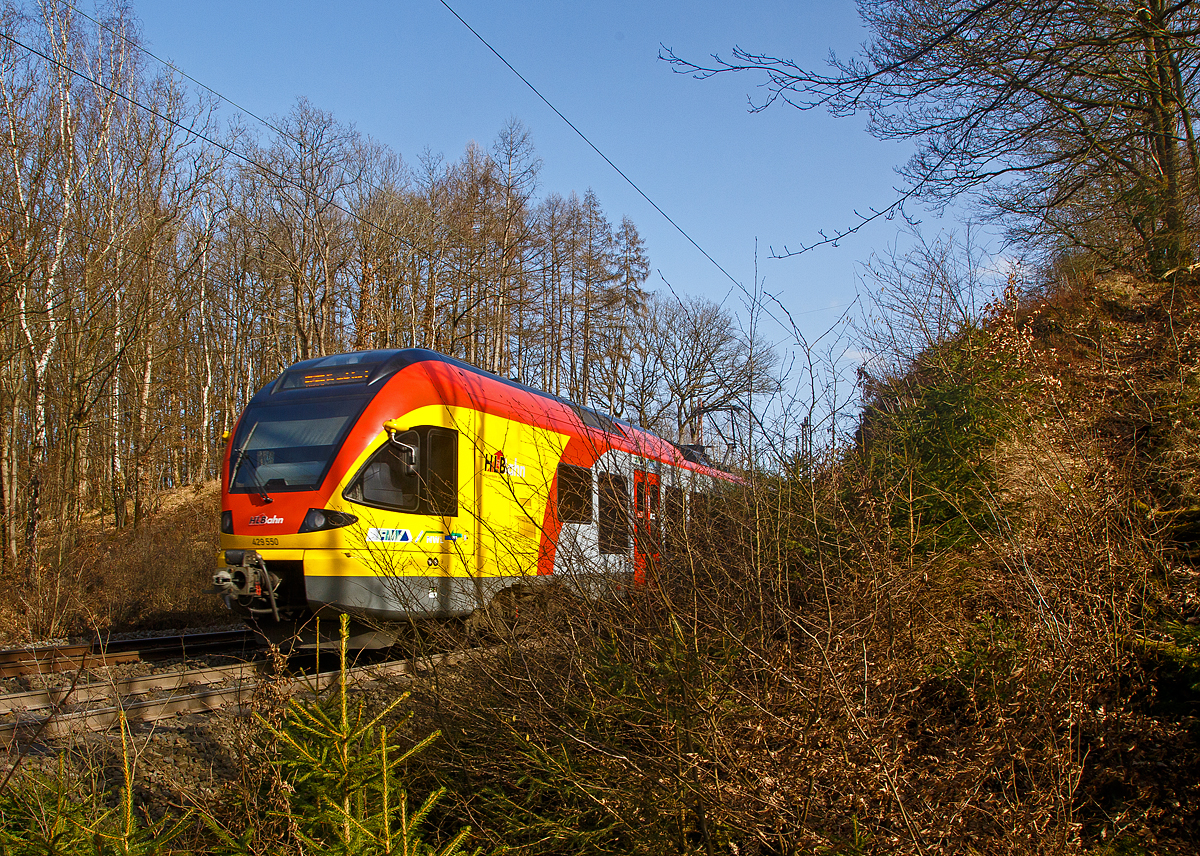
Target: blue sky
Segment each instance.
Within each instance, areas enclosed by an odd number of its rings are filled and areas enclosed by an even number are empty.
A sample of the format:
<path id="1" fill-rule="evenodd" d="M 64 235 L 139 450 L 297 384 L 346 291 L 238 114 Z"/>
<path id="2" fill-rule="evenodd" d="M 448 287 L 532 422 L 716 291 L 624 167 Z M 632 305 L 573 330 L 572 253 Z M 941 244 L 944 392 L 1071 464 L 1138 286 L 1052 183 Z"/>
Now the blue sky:
<path id="1" fill-rule="evenodd" d="M 837 119 L 780 105 L 755 115 L 745 109 L 759 81 L 743 74 L 701 82 L 679 74 L 657 59 L 660 42 L 688 59 L 728 52 L 733 45 L 820 66 L 831 48 L 848 55 L 865 38 L 852 3 L 718 2 L 490 3 L 479 0 L 449 0 L 456 10 L 741 283 L 753 287 L 756 238 L 759 275 L 768 291 L 777 293 L 810 339 L 831 324 L 856 293 L 856 263 L 898 239 L 899 223 L 878 221 L 842 243 L 787 260 L 770 259 L 770 247 L 796 246 L 855 221 L 854 212 L 889 204 L 897 179 L 893 167 L 907 158 L 907 146 L 873 140 L 864 130 L 865 118 Z M 327 3 L 134 0 L 148 48 L 222 94 L 263 116 L 284 115 L 301 95 L 414 162 L 425 147 L 456 159 L 471 139 L 488 146 L 508 117 L 519 117 L 529 129 L 542 160 L 541 193 L 594 190 L 614 222 L 630 215 L 647 242 L 653 270 L 649 286 L 708 296 L 745 313 L 731 284 L 481 44 L 438 0 Z M 785 341 L 782 331 L 763 328 L 769 339 Z"/>

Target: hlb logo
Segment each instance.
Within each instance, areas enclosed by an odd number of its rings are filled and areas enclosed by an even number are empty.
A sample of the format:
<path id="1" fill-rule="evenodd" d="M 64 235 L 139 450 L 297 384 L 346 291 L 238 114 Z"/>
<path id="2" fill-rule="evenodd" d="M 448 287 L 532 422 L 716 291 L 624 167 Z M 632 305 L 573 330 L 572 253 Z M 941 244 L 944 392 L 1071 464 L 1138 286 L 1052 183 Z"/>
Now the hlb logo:
<path id="1" fill-rule="evenodd" d="M 249 518 L 248 525 L 280 524 L 284 522 L 284 518 L 277 516 L 260 515 Z"/>
<path id="2" fill-rule="evenodd" d="M 492 456 L 484 458 L 484 471 L 520 478 L 525 478 L 526 467 L 514 461 L 507 460 L 501 449 Z"/>

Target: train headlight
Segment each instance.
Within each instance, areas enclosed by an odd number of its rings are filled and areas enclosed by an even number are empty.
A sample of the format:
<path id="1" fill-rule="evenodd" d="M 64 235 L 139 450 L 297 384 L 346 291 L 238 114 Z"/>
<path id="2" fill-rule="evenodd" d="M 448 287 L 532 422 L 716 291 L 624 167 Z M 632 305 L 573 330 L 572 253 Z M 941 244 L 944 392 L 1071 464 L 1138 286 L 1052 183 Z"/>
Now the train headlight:
<path id="1" fill-rule="evenodd" d="M 354 515 L 333 510 L 310 508 L 307 513 L 299 529 L 300 534 L 311 532 L 328 530 L 345 527 L 357 522 L 358 518 Z"/>
<path id="2" fill-rule="evenodd" d="M 232 511 L 227 510 L 222 512 L 220 520 L 220 531 L 224 534 L 233 534 L 233 518 Z"/>

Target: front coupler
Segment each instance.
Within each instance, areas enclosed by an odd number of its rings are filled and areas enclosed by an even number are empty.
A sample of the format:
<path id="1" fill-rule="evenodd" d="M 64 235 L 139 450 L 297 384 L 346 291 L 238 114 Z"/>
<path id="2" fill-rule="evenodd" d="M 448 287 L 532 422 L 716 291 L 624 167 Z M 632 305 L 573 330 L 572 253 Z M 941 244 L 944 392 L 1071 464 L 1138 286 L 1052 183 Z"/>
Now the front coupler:
<path id="1" fill-rule="evenodd" d="M 257 551 L 244 549 L 228 549 L 223 552 L 227 567 L 219 570 L 214 575 L 213 582 L 217 593 L 236 598 L 245 609 L 255 615 L 271 615 L 276 622 L 281 620 L 276 599 L 276 590 L 282 581 L 281 577 L 268 571 L 264 560 Z"/>

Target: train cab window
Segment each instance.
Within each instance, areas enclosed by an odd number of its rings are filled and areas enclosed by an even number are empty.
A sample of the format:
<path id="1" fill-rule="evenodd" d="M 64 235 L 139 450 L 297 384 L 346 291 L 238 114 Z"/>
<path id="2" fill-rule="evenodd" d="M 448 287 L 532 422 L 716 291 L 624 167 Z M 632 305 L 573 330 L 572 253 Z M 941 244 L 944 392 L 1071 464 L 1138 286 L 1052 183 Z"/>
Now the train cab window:
<path id="1" fill-rule="evenodd" d="M 557 504 L 559 520 L 563 523 L 573 523 L 590 524 L 593 519 L 593 475 L 591 469 L 565 464 L 559 464 L 557 470 Z"/>
<path id="2" fill-rule="evenodd" d="M 345 497 L 354 502 L 387 510 L 455 517 L 458 510 L 458 489 L 457 432 L 433 426 L 420 426 L 386 441 L 370 458 L 344 493 Z"/>
<path id="3" fill-rule="evenodd" d="M 616 474 L 600 473 L 599 478 L 599 549 L 602 554 L 618 554 L 627 553 L 629 546 L 629 526 L 628 491 L 625 477 Z"/>
<path id="4" fill-rule="evenodd" d="M 668 546 L 679 541 L 683 536 L 684 513 L 684 493 L 681 487 L 669 487 L 665 489 L 664 506 L 664 525 Z"/>
<path id="5" fill-rule="evenodd" d="M 230 493 L 258 493 L 265 488 L 271 491 L 309 491 L 319 487 L 346 434 L 362 408 L 362 400 L 337 398 L 322 402 L 318 409 L 307 403 L 251 405 L 241 420 L 230 448 Z"/>

